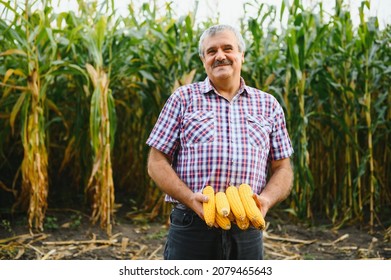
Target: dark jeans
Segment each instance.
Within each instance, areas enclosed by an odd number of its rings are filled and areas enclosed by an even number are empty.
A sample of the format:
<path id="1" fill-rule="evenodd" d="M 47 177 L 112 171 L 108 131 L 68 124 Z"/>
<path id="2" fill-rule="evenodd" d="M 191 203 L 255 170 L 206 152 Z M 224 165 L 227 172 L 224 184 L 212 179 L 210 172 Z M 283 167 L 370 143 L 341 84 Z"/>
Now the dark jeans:
<path id="1" fill-rule="evenodd" d="M 202 219 L 199 218 L 193 211 L 174 208 L 171 213 L 170 218 L 170 227 L 164 253 L 164 259 L 169 260 L 230 260 L 259 260 L 263 259 L 263 252 L 262 231 L 256 229 L 252 227 L 244 231 L 240 229 L 232 223 L 231 229 L 227 231 L 219 228 L 209 228 Z"/>

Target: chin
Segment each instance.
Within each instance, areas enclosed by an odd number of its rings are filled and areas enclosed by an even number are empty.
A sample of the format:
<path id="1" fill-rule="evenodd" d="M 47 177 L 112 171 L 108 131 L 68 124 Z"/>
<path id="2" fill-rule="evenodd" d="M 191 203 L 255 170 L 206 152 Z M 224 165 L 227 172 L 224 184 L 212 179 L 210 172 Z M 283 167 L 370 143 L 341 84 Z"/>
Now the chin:
<path id="1" fill-rule="evenodd" d="M 217 78 L 222 77 L 230 77 L 234 75 L 229 71 L 217 71 L 211 74 L 213 75 L 213 76 Z"/>

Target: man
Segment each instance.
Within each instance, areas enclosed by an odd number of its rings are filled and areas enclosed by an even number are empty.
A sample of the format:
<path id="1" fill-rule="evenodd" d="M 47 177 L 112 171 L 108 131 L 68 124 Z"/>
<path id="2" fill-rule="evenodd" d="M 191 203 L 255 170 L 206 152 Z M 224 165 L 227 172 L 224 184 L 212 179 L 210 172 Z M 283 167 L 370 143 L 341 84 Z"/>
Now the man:
<path id="1" fill-rule="evenodd" d="M 293 151 L 286 128 L 283 110 L 274 97 L 257 89 L 246 86 L 241 76 L 241 69 L 244 58 L 245 44 L 241 34 L 234 28 L 228 25 L 219 25 L 208 28 L 202 35 L 199 42 L 199 51 L 207 76 L 204 81 L 180 87 L 168 99 L 147 142 L 151 147 L 148 163 L 148 173 L 166 195 L 166 200 L 175 205 L 170 217 L 170 228 L 164 254 L 164 259 L 263 259 L 262 231 L 251 227 L 243 232 L 234 224 L 228 232 L 219 228 L 208 228 L 203 219 L 203 204 L 208 198 L 201 193 L 204 186 L 211 185 L 218 191 L 224 191 L 230 185 L 238 186 L 243 183 L 249 184 L 258 197 L 262 213 L 265 217 L 269 209 L 289 195 L 293 176 L 289 158 Z M 268 164 L 271 168 L 271 176 L 266 184 Z"/>

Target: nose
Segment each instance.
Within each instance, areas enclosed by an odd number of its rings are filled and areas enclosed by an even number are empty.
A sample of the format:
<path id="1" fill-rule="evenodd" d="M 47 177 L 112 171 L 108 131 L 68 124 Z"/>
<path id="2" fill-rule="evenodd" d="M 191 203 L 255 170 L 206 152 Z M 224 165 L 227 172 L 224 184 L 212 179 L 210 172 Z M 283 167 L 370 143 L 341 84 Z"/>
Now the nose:
<path id="1" fill-rule="evenodd" d="M 216 60 L 219 60 L 220 61 L 225 59 L 226 58 L 225 54 L 223 50 L 219 48 L 216 53 L 216 57 L 215 55 Z"/>

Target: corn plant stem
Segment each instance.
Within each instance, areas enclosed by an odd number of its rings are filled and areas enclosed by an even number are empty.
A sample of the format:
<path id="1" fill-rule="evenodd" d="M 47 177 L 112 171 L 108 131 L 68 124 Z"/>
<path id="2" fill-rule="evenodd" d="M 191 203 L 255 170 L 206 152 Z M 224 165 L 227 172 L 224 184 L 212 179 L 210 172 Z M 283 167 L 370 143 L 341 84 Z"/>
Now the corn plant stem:
<path id="1" fill-rule="evenodd" d="M 374 174 L 373 151 L 372 132 L 371 109 L 371 97 L 369 91 L 369 68 L 368 64 L 369 58 L 368 59 L 369 54 L 367 49 L 365 55 L 365 100 L 366 110 L 365 114 L 366 118 L 366 122 L 368 129 L 368 134 L 367 139 L 369 158 L 369 174 L 370 196 L 370 225 L 371 231 L 373 231 L 375 214 L 374 204 L 375 196 Z"/>

